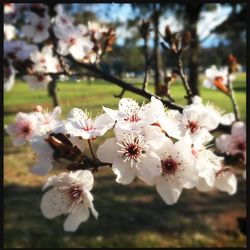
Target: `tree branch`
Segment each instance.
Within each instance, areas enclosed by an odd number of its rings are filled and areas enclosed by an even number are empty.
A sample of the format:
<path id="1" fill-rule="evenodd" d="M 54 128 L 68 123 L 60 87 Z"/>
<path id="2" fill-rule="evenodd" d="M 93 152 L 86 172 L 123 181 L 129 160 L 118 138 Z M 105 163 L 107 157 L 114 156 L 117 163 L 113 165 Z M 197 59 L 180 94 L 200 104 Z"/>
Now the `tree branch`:
<path id="1" fill-rule="evenodd" d="M 192 103 L 192 99 L 191 99 L 193 95 L 192 96 L 192 92 L 190 88 L 185 75 L 183 71 L 182 58 L 182 52 L 180 52 L 177 54 L 178 66 L 178 74 L 180 77 L 182 81 L 184 87 L 187 94 L 188 95 L 184 98 L 187 98 L 188 102 L 191 103 Z"/>
<path id="2" fill-rule="evenodd" d="M 124 81 L 109 74 L 98 68 L 94 65 L 88 64 L 74 60 L 71 56 L 67 56 L 67 58 L 76 64 L 81 66 L 101 76 L 102 79 L 106 81 L 111 82 L 117 85 L 126 91 L 129 91 L 144 97 L 150 100 L 152 96 L 153 96 L 161 100 L 165 106 L 171 109 L 177 110 L 181 112 L 182 112 L 183 108 L 183 107 L 176 104 L 172 102 L 167 100 L 163 100 L 158 96 L 148 92 L 148 91 L 138 88 Z"/>
<path id="3" fill-rule="evenodd" d="M 240 120 L 239 112 L 237 104 L 235 98 L 234 92 L 232 86 L 232 84 L 230 78 L 230 73 L 228 73 L 227 77 L 227 81 L 228 91 L 229 89 L 228 95 L 232 103 L 234 113 L 235 117 L 235 120 L 238 121 Z"/>
<path id="4" fill-rule="evenodd" d="M 56 88 L 57 84 L 57 78 L 55 77 L 53 77 L 51 82 L 48 85 L 48 90 L 49 96 L 53 97 L 52 98 L 53 104 L 54 107 L 59 106 L 59 102 Z"/>

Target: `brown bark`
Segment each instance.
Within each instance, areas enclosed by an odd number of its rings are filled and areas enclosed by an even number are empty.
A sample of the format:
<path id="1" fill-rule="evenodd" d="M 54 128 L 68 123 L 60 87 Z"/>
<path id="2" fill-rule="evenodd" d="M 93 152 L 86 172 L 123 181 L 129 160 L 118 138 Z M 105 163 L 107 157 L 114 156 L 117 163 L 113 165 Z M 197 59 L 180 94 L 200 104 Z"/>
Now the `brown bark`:
<path id="1" fill-rule="evenodd" d="M 161 62 L 160 58 L 159 41 L 159 33 L 158 35 L 159 27 L 159 23 L 160 11 L 158 7 L 157 9 L 157 4 L 154 4 L 153 7 L 153 13 L 152 18 L 154 30 L 154 44 L 153 53 L 153 57 L 154 65 L 153 63 L 154 73 L 154 78 L 155 92 L 157 95 L 159 91 L 159 87 L 161 80 L 160 72 Z"/>
<path id="2" fill-rule="evenodd" d="M 48 85 L 48 92 L 49 96 L 51 96 L 53 103 L 53 105 L 54 107 L 59 106 L 59 101 L 56 88 L 57 84 L 57 83 L 56 79 L 53 79 Z"/>
<path id="3" fill-rule="evenodd" d="M 203 4 L 202 4 L 191 3 L 186 5 L 186 13 L 188 21 L 187 24 L 187 28 L 191 33 L 193 41 L 191 42 L 189 52 L 188 66 L 189 74 L 189 79 L 188 81 L 193 95 L 199 95 L 199 73 L 198 69 L 199 65 L 199 55 L 200 47 L 197 32 L 197 27 L 199 19 L 200 14 Z"/>

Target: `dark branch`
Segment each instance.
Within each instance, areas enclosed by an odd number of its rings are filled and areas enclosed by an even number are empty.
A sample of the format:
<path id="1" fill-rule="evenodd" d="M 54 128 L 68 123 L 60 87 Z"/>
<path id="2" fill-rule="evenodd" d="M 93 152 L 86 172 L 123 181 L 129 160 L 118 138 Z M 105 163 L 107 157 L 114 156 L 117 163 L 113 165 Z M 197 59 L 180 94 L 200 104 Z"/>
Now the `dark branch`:
<path id="1" fill-rule="evenodd" d="M 123 89 L 127 91 L 129 91 L 144 97 L 150 100 L 152 96 L 153 96 L 161 100 L 165 106 L 171 109 L 177 110 L 181 112 L 182 112 L 183 108 L 183 107 L 180 106 L 167 100 L 163 100 L 159 97 L 158 96 L 148 92 L 148 91 L 138 88 L 128 83 L 105 72 L 98 68 L 94 65 L 88 64 L 81 62 L 75 61 L 71 56 L 67 56 L 68 59 L 81 66 L 99 75 L 102 79 L 106 81 L 111 82 L 119 86 Z"/>
<path id="2" fill-rule="evenodd" d="M 187 94 L 186 98 L 187 98 L 189 103 L 192 103 L 192 92 L 187 81 L 187 79 L 183 71 L 182 58 L 182 52 L 180 52 L 177 54 L 178 66 L 178 70 L 177 72 L 181 79 L 184 87 Z"/>

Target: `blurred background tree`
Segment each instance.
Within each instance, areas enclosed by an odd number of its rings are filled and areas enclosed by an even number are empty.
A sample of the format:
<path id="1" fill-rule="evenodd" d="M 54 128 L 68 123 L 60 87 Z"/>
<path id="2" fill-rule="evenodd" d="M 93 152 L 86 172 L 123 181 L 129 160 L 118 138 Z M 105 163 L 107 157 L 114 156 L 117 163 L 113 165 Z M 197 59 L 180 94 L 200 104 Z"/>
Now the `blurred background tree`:
<path id="1" fill-rule="evenodd" d="M 102 4 L 97 7 L 84 4 L 78 5 L 67 5 L 67 8 L 74 12 L 75 18 L 77 22 L 86 23 L 89 21 L 97 21 L 123 31 L 123 38 L 118 34 L 118 43 L 114 46 L 113 51 L 105 57 L 102 63 L 103 68 L 119 76 L 125 76 L 127 72 L 134 72 L 136 76 L 143 76 L 144 62 L 144 58 L 142 52 L 143 43 L 139 33 L 137 27 L 142 19 L 151 21 L 151 34 L 149 44 L 149 52 L 152 56 L 152 61 L 150 66 L 153 73 L 153 79 L 156 94 L 162 79 L 166 68 L 171 68 L 175 63 L 172 57 L 164 54 L 159 45 L 161 38 L 158 31 L 164 34 L 164 28 L 162 24 L 169 19 L 173 21 L 169 23 L 173 31 L 190 30 L 193 40 L 189 48 L 184 59 L 185 72 L 189 74 L 189 84 L 194 94 L 199 94 L 199 73 L 212 64 L 223 65 L 228 54 L 233 53 L 241 64 L 245 66 L 246 60 L 246 4 L 242 3 L 212 4 L 199 3 L 179 4 L 160 3 L 150 4 L 133 4 L 126 4 L 130 10 L 125 13 L 122 19 L 118 17 L 114 18 L 112 16 L 114 12 L 110 10 L 115 7 L 114 6 Z M 211 22 L 204 26 L 202 32 L 200 26 L 208 15 L 212 16 Z M 117 13 L 123 13 L 125 4 L 115 4 Z M 218 15 L 218 9 L 223 8 L 224 18 Z M 213 44 L 208 42 L 213 38 L 218 42 Z M 103 15 L 97 15 L 100 11 Z M 180 29 L 175 30 L 176 26 Z"/>

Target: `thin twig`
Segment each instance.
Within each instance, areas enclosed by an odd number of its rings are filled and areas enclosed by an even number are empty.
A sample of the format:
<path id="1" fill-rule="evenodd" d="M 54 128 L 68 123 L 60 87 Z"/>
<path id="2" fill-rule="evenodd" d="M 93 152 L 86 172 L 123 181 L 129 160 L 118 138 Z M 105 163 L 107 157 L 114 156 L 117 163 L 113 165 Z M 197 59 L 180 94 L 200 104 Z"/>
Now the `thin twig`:
<path id="1" fill-rule="evenodd" d="M 148 53 L 148 49 L 147 38 L 145 38 L 144 41 L 144 48 L 143 46 L 144 50 L 143 48 L 144 52 L 145 64 L 145 72 L 142 89 L 145 90 L 147 90 L 148 81 L 149 71 L 150 62 Z"/>
<path id="2" fill-rule="evenodd" d="M 88 140 L 88 144 L 91 152 L 91 154 L 94 160 L 95 159 L 96 159 L 94 152 L 92 148 L 91 142 L 89 138 Z"/>
<path id="3" fill-rule="evenodd" d="M 187 98 L 189 103 L 192 103 L 192 92 L 187 81 L 187 79 L 183 71 L 182 58 L 182 54 L 181 52 L 177 54 L 178 66 L 178 73 L 182 81 L 184 87 L 187 94 L 186 98 Z"/>
<path id="4" fill-rule="evenodd" d="M 230 73 L 228 73 L 227 77 L 227 81 L 228 91 L 229 89 L 228 95 L 232 103 L 234 113 L 235 117 L 235 120 L 238 121 L 240 120 L 240 117 L 237 103 L 236 102 L 233 87 L 232 89 L 232 84 L 230 78 Z"/>
<path id="5" fill-rule="evenodd" d="M 125 93 L 125 89 L 121 89 L 123 90 L 120 92 L 121 93 L 116 95 L 114 94 L 115 99 L 116 98 L 117 98 L 121 99 Z"/>

